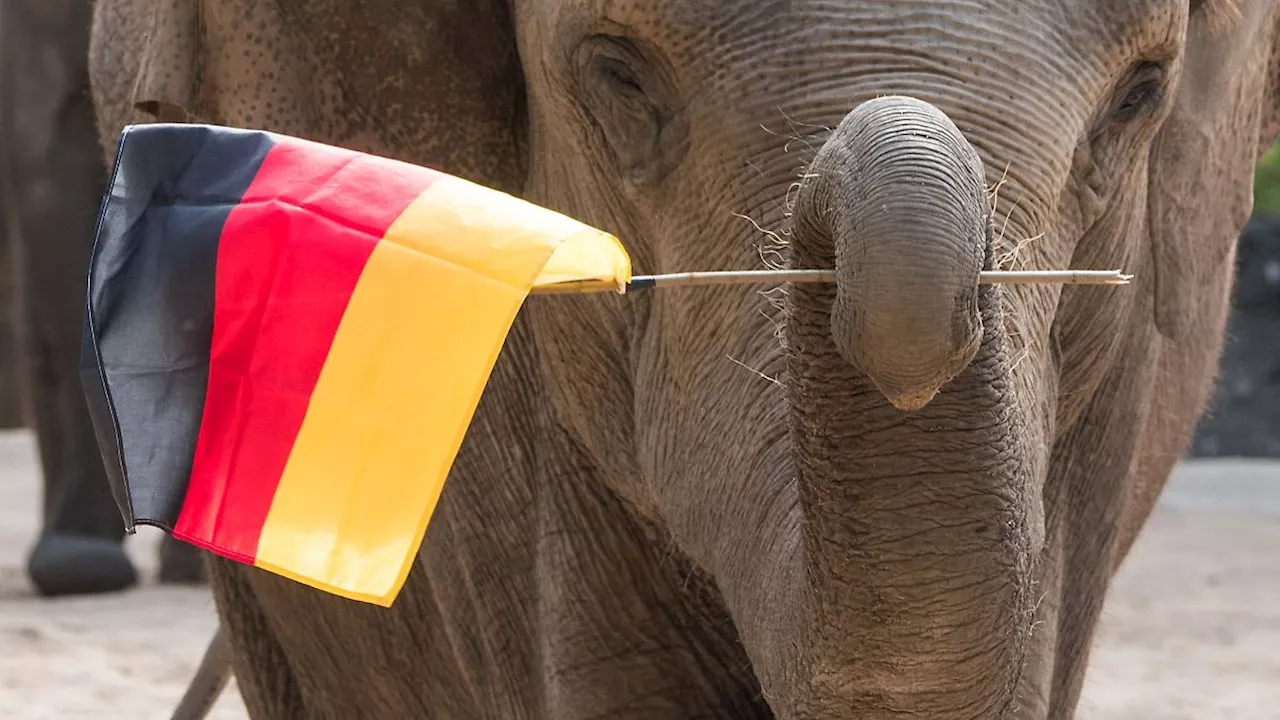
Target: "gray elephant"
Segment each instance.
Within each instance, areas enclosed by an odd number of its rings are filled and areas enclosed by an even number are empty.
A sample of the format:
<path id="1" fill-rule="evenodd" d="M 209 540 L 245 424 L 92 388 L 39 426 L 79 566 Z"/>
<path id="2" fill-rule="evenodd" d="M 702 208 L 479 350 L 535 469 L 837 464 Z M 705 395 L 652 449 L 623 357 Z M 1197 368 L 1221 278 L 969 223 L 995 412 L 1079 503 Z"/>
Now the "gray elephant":
<path id="1" fill-rule="evenodd" d="M 44 485 L 41 534 L 31 550 L 27 570 L 37 590 L 47 595 L 111 592 L 132 586 L 138 578 L 123 549 L 124 526 L 111 495 L 90 420 L 78 372 L 87 265 L 96 216 L 107 179 L 89 90 L 88 53 L 92 4 L 86 0 L 6 0 L 0 4 L 0 208 L 3 212 L 4 253 L 0 255 L 0 292 L 15 284 L 19 313 L 5 307 L 14 323 L 0 332 L 7 341 L 0 371 L 23 392 L 37 438 Z M 188 545 L 166 540 L 161 549 L 161 580 L 167 582 L 203 582 L 204 574 L 200 555 Z M 16 402 L 15 393 L 0 402 Z"/>
<path id="2" fill-rule="evenodd" d="M 437 2 L 308 0 L 97 0 L 90 67 L 105 152 L 127 121 L 197 121 L 267 129 L 424 164 L 517 194 L 620 235 L 641 273 L 792 266 L 837 269 L 835 285 L 693 288 L 624 296 L 532 298 L 524 307 L 494 372 L 404 591 L 390 610 L 347 601 L 227 560 L 209 564 L 226 650 L 252 717 L 495 717 L 1070 718 L 1106 590 L 1184 447 L 1213 383 L 1231 286 L 1235 239 L 1250 210 L 1252 166 L 1276 132 L 1278 0 L 1100 0 L 946 3 L 923 0 L 582 0 Z M 1121 268 L 1136 275 L 1128 287 L 980 286 L 982 268 Z"/>
<path id="3" fill-rule="evenodd" d="M 13 267 L 16 253 L 4 226 L 0 224 L 0 431 L 24 427 L 27 423 L 24 403 L 18 381 L 19 365 L 16 295 L 16 272 L 9 272 L 8 268 Z M 0 194 L 0 218 L 5 217 L 4 197 Z"/>

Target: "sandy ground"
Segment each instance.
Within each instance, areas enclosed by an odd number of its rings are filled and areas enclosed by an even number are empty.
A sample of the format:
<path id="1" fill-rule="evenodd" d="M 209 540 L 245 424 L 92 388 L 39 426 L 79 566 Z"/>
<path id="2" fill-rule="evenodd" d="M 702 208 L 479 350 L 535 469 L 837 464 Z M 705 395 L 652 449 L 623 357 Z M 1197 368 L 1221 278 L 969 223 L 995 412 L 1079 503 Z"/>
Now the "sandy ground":
<path id="1" fill-rule="evenodd" d="M 1079 712 L 1080 720 L 1151 719 L 1280 720 L 1280 533 L 1280 463 L 1212 461 L 1186 464 L 1177 473 L 1109 598 Z M 216 619 L 211 601 L 205 590 L 160 588 L 153 584 L 156 533 L 143 530 L 127 544 L 144 571 L 145 584 L 137 590 L 102 598 L 49 601 L 33 597 L 21 568 L 33 536 L 38 500 L 33 451 L 27 434 L 0 432 L 0 718 L 6 720 L 167 718 L 199 659 Z M 217 720 L 243 720 L 245 712 L 233 684 L 212 713 Z"/>

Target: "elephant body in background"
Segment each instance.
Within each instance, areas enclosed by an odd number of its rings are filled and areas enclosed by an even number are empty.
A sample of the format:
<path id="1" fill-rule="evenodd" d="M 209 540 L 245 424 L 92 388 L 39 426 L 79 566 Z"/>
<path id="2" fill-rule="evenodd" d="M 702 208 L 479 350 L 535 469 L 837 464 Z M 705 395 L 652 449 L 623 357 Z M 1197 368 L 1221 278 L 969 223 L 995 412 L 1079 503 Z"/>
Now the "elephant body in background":
<path id="1" fill-rule="evenodd" d="M 1277 0 L 1083 0 L 1015 3 L 848 0 L 583 0 L 439 2 L 305 0 L 97 0 L 90 56 L 95 102 L 106 156 L 128 121 L 199 121 L 273 130 L 435 167 L 563 211 L 623 237 L 639 273 L 754 268 L 764 264 L 836 268 L 834 286 L 692 288 L 634 296 L 531 298 L 511 330 L 403 593 L 390 610 L 353 603 L 226 560 L 209 564 L 221 623 L 243 698 L 254 717 L 786 717 L 1066 718 L 1072 716 L 1108 579 L 1134 540 L 1188 438 L 1212 385 L 1230 293 L 1235 239 L 1250 210 L 1252 166 L 1276 130 Z M 1121 268 L 1136 275 L 1127 287 L 978 286 L 978 270 L 992 268 Z"/>
<path id="2" fill-rule="evenodd" d="M 17 276 L 16 267 L 18 260 L 16 248 L 10 237 L 5 224 L 0 223 L 0 429 L 11 429 L 28 425 L 23 396 L 19 384 L 19 329 L 18 320 L 20 309 L 17 303 Z M 0 219 L 8 217 L 3 197 L 0 195 Z"/>
<path id="3" fill-rule="evenodd" d="M 17 263 L 16 250 L 0 224 L 0 430 L 22 427 L 27 424 L 23 405 L 24 401 L 18 382 L 18 328 L 17 321 L 19 310 L 17 304 L 16 271 L 11 271 Z M 0 217 L 5 217 L 4 200 L 0 196 Z"/>
<path id="4" fill-rule="evenodd" d="M 0 210 L 4 212 L 0 260 L 0 304 L 13 324 L 0 323 L 0 336 L 7 344 L 0 348 L 4 415 L 15 409 L 21 391 L 37 438 L 44 485 L 42 534 L 32 550 L 28 570 L 37 589 L 49 595 L 114 591 L 134 584 L 136 575 L 121 546 L 125 528 L 111 495 L 89 418 L 78 371 L 89 250 L 106 177 L 89 89 L 88 56 L 91 3 L 86 0 L 6 0 L 0 4 Z M 200 556 L 188 546 L 169 541 L 162 552 L 162 579 L 184 581 L 203 578 Z"/>

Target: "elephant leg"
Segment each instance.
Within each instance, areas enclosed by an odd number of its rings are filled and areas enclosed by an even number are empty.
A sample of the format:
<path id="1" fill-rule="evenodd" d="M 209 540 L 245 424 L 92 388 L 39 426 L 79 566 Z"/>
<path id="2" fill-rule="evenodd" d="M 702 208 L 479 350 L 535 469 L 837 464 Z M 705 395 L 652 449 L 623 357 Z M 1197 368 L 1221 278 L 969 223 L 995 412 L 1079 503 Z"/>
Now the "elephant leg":
<path id="1" fill-rule="evenodd" d="M 703 717 L 772 718 L 731 620 L 727 617 L 713 579 L 696 569 L 684 556 L 672 552 L 663 533 L 631 514 L 595 474 L 586 470 L 566 472 L 555 467 L 583 468 L 586 458 L 566 456 L 564 462 L 546 463 L 538 545 L 542 662 L 547 683 L 544 712 L 547 717 L 584 720 L 606 716 L 682 718 Z"/>
<path id="2" fill-rule="evenodd" d="M 52 595 L 112 591 L 133 585 L 136 575 L 122 548 L 123 525 L 111 497 L 78 378 L 78 359 L 85 272 L 99 200 L 105 180 L 89 103 L 86 64 L 89 3 L 84 1 L 8 0 L 0 5 L 0 90 L 2 94 L 0 190 L 3 194 L 10 242 L 18 244 L 18 290 L 22 309 L 23 389 L 28 393 L 44 479 L 43 528 L 29 559 L 28 571 L 39 592 Z"/>
<path id="3" fill-rule="evenodd" d="M 19 389 L 18 326 L 16 289 L 17 263 L 16 252 L 6 224 L 0 220 L 0 430 L 23 427 L 26 419 L 21 395 Z M 5 217 L 5 199 L 0 195 L 0 219 Z"/>
<path id="4" fill-rule="evenodd" d="M 288 659 L 262 609 L 249 580 L 248 573 L 264 571 L 246 567 L 227 559 L 211 555 L 208 563 L 211 589 L 219 611 L 219 629 L 238 689 L 249 715 L 254 720 L 290 720 L 314 716 L 309 715 Z"/>
<path id="5" fill-rule="evenodd" d="M 12 241 L 20 244 L 18 282 L 21 295 L 25 373 L 44 480 L 44 515 L 41 536 L 29 557 L 28 572 L 39 591 L 50 595 L 108 592 L 134 585 L 137 576 L 122 547 L 123 525 L 109 489 L 78 374 L 85 280 L 96 219 L 106 179 L 90 93 L 87 64 L 91 4 L 85 0 L 12 0 L 0 10 L 0 51 L 3 55 L 3 167 L 0 176 Z M 201 581 L 205 575 L 199 551 L 166 537 L 161 554 L 161 581 Z"/>

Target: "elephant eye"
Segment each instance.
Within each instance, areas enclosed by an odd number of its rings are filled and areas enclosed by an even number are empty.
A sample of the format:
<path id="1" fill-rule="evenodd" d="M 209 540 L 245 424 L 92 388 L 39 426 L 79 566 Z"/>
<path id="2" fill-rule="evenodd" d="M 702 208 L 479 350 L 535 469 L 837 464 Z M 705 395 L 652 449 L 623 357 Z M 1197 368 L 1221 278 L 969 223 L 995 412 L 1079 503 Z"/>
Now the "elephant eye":
<path id="1" fill-rule="evenodd" d="M 639 81 L 629 67 L 620 60 L 609 57 L 597 57 L 595 71 L 599 80 L 607 85 L 621 96 L 639 100 L 645 98 L 645 92 Z"/>
<path id="2" fill-rule="evenodd" d="M 1132 121 L 1148 109 L 1157 105 L 1163 100 L 1164 93 L 1163 72 L 1159 64 L 1151 62 L 1145 62 L 1140 64 L 1131 71 L 1126 82 L 1120 86 L 1117 101 L 1112 112 L 1113 121 L 1124 123 Z"/>
<path id="3" fill-rule="evenodd" d="M 1146 81 L 1129 90 L 1129 92 L 1117 107 L 1114 116 L 1117 121 L 1125 122 L 1132 119 L 1145 108 L 1158 102 L 1161 94 L 1161 85 L 1156 81 Z"/>
<path id="4" fill-rule="evenodd" d="M 585 39 L 575 50 L 573 72 L 577 73 L 577 101 L 581 103 L 625 177 L 634 182 L 656 181 L 671 168 L 683 148 L 683 126 L 675 120 L 671 84 L 657 68 L 657 50 L 628 38 L 595 34 Z"/>

